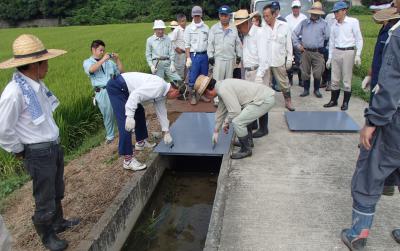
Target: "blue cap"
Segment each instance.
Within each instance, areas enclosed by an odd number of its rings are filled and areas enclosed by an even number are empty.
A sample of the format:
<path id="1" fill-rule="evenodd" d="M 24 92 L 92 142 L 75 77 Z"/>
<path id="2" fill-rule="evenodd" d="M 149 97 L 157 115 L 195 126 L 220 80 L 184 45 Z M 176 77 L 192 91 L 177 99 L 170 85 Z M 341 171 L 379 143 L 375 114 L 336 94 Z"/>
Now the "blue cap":
<path id="1" fill-rule="evenodd" d="M 221 14 L 231 14 L 231 8 L 229 6 L 225 5 L 221 6 L 218 10 L 218 13 Z"/>
<path id="2" fill-rule="evenodd" d="M 280 5 L 278 1 L 273 1 L 272 3 L 271 1 L 270 7 L 271 5 L 271 9 L 278 10 L 280 10 Z"/>
<path id="3" fill-rule="evenodd" d="M 338 1 L 340 2 L 336 2 L 333 7 L 332 12 L 336 12 L 343 9 L 347 9 L 348 7 L 347 3 L 343 1 Z"/>

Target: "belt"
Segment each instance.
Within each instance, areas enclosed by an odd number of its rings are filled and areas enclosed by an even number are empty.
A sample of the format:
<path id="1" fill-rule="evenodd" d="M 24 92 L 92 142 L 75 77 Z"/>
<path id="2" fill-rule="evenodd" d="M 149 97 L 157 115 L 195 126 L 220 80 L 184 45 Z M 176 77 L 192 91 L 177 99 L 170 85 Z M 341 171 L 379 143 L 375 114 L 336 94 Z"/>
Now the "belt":
<path id="1" fill-rule="evenodd" d="M 32 144 L 28 144 L 24 145 L 25 148 L 32 149 L 41 149 L 48 148 L 52 146 L 59 145 L 60 143 L 60 138 L 57 138 L 57 140 L 48 142 L 36 143 Z"/>
<path id="2" fill-rule="evenodd" d="M 346 47 L 344 48 L 336 47 L 336 49 L 345 51 L 348 50 L 355 50 L 355 49 L 354 45 L 353 47 Z"/>
<path id="3" fill-rule="evenodd" d="M 171 59 L 168 57 L 160 57 L 158 58 L 154 58 L 151 60 L 157 60 L 162 61 Z"/>
<path id="4" fill-rule="evenodd" d="M 101 90 L 106 88 L 106 86 L 101 86 L 103 87 L 95 87 L 94 90 L 96 92 L 100 92 Z"/>
<path id="5" fill-rule="evenodd" d="M 207 54 L 207 51 L 203 51 L 199 52 L 191 52 L 189 53 L 198 54 Z"/>
<path id="6" fill-rule="evenodd" d="M 247 71 L 253 71 L 258 69 L 259 67 L 257 64 L 256 66 L 249 67 L 245 67 L 243 68 Z"/>
<path id="7" fill-rule="evenodd" d="M 318 52 L 324 48 L 303 48 L 307 51 L 316 52 Z"/>

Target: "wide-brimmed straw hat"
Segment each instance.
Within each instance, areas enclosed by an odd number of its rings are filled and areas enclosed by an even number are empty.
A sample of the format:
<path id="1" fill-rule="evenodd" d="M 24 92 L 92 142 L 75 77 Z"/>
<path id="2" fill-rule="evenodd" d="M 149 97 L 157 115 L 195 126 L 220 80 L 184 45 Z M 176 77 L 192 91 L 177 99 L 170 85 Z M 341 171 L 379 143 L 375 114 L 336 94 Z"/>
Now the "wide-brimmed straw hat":
<path id="1" fill-rule="evenodd" d="M 248 13 L 247 9 L 240 9 L 234 13 L 234 20 L 235 26 L 237 26 L 245 22 L 253 17 L 258 13 L 256 12 L 254 12 L 250 14 Z"/>
<path id="2" fill-rule="evenodd" d="M 179 26 L 178 22 L 176 21 L 171 21 L 169 25 L 170 28 L 175 28 Z"/>
<path id="3" fill-rule="evenodd" d="M 29 34 L 23 34 L 17 37 L 13 43 L 13 58 L 7 60 L 1 63 L 0 64 L 0 69 L 5 69 L 12 68 L 29 64 L 46 60 L 65 54 L 68 51 L 56 49 L 46 49 L 41 41 L 36 36 Z"/>
<path id="4" fill-rule="evenodd" d="M 207 76 L 203 75 L 199 75 L 196 80 L 195 83 L 194 88 L 196 92 L 200 95 L 202 95 L 210 82 L 211 78 Z"/>
<path id="5" fill-rule="evenodd" d="M 381 23 L 385 21 L 387 21 L 395 19 L 400 19 L 400 15 L 397 11 L 397 8 L 393 7 L 385 9 L 376 12 L 373 16 L 373 18 L 376 22 Z"/>
<path id="6" fill-rule="evenodd" d="M 322 4 L 319 2 L 314 2 L 314 3 L 311 8 L 307 11 L 309 14 L 322 15 L 326 14 L 325 13 L 322 8 Z"/>

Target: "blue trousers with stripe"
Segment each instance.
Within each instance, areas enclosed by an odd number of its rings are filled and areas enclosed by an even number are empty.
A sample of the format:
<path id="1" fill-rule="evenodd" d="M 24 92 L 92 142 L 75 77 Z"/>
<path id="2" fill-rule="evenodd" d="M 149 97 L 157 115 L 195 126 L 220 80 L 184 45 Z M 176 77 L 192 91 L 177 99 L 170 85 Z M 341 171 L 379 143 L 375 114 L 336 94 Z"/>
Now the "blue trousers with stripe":
<path id="1" fill-rule="evenodd" d="M 199 75 L 203 75 L 207 76 L 209 68 L 208 57 L 206 53 L 198 54 L 190 53 L 190 55 L 192 62 L 192 66 L 190 67 L 189 78 L 189 86 L 192 87 L 194 86 L 196 80 Z"/>

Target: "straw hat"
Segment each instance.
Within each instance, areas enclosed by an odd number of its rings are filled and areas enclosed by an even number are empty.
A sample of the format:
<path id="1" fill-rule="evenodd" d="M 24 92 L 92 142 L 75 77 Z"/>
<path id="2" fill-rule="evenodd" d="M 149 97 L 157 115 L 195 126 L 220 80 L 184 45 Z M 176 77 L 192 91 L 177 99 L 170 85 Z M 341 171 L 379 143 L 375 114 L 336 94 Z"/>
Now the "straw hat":
<path id="1" fill-rule="evenodd" d="M 14 42 L 12 47 L 13 49 L 13 53 L 14 57 L 5 61 L 0 64 L 0 69 L 5 69 L 12 68 L 29 64 L 50 59 L 67 53 L 66 51 L 57 49 L 46 49 L 43 44 L 36 36 L 28 34 L 23 34 L 16 38 Z"/>
<path id="2" fill-rule="evenodd" d="M 211 79 L 210 77 L 203 75 L 199 75 L 195 82 L 194 88 L 200 96 L 201 95 L 202 95 L 207 87 Z"/>
<path id="3" fill-rule="evenodd" d="M 241 9 L 237 11 L 236 11 L 234 15 L 235 25 L 236 26 L 237 26 L 241 24 L 255 16 L 257 13 L 258 12 L 254 12 L 250 14 L 248 13 L 247 9 Z"/>
<path id="4" fill-rule="evenodd" d="M 400 19 L 400 15 L 397 11 L 397 8 L 391 7 L 392 8 L 385 9 L 378 11 L 373 15 L 373 19 L 377 22 L 379 23 L 395 19 Z"/>
<path id="5" fill-rule="evenodd" d="M 322 10 L 322 6 L 321 2 L 314 2 L 314 3 L 311 8 L 311 9 L 307 11 L 310 14 L 320 15 L 324 15 L 326 13 Z"/>
<path id="6" fill-rule="evenodd" d="M 171 28 L 175 28 L 179 26 L 178 22 L 176 21 L 171 21 L 169 27 Z"/>

